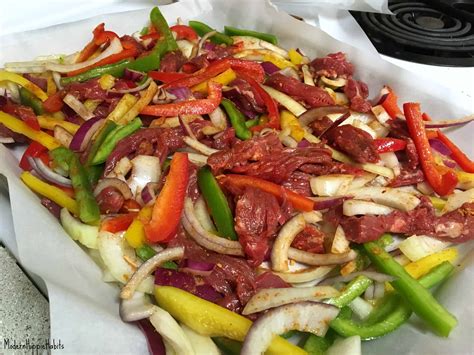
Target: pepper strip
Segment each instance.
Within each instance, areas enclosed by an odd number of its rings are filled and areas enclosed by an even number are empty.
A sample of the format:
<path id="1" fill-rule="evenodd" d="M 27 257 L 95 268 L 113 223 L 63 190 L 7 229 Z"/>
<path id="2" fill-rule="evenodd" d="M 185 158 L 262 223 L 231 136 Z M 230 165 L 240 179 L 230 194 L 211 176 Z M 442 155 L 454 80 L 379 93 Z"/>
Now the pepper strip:
<path id="1" fill-rule="evenodd" d="M 150 13 L 150 20 L 156 30 L 164 37 L 168 50 L 169 51 L 173 51 L 178 49 L 178 46 L 175 40 L 166 20 L 162 14 L 158 7 L 154 7 Z"/>
<path id="2" fill-rule="evenodd" d="M 220 84 L 224 86 L 236 79 L 236 75 L 234 71 L 231 69 L 227 69 L 227 70 L 218 75 L 210 80 L 211 80 Z M 192 91 L 197 91 L 203 93 L 205 93 L 207 90 L 208 81 L 199 84 L 191 88 Z"/>
<path id="3" fill-rule="evenodd" d="M 228 204 L 227 199 L 218 184 L 209 167 L 205 166 L 198 171 L 197 178 L 197 182 L 200 190 L 209 209 L 217 228 L 218 234 L 222 237 L 232 240 L 238 240 L 234 227 L 234 222 L 232 212 Z"/>
<path id="4" fill-rule="evenodd" d="M 79 125 L 63 120 L 56 119 L 45 115 L 41 115 L 37 117 L 40 127 L 44 129 L 53 130 L 57 126 L 59 126 L 63 128 L 67 131 L 72 134 L 75 134 L 80 127 Z"/>
<path id="5" fill-rule="evenodd" d="M 390 87 L 386 87 L 384 88 L 388 90 L 388 94 L 386 94 L 381 103 L 382 106 L 392 119 L 396 119 L 398 117 L 402 116 L 402 112 L 398 106 L 397 100 L 398 102 L 398 98 L 397 96 Z"/>
<path id="6" fill-rule="evenodd" d="M 344 288 L 339 296 L 329 299 L 327 303 L 334 305 L 340 308 L 344 307 L 351 303 L 354 299 L 363 293 L 373 282 L 373 281 L 364 275 L 360 275 L 354 279 Z"/>
<path id="7" fill-rule="evenodd" d="M 27 137 L 39 143 L 44 146 L 49 150 L 55 149 L 61 145 L 55 138 L 46 133 L 42 131 L 38 131 L 34 129 L 29 126 L 23 121 L 12 116 L 0 110 L 0 123 L 16 133 L 22 134 Z"/>
<path id="8" fill-rule="evenodd" d="M 198 21 L 189 21 L 189 26 L 196 31 L 198 35 L 202 37 L 203 36 L 208 33 L 212 32 L 216 30 L 212 28 L 206 24 L 203 23 Z M 211 37 L 210 38 L 211 41 L 217 44 L 221 44 L 232 45 L 234 40 L 230 37 L 222 33 L 216 31 L 216 33 Z"/>
<path id="9" fill-rule="evenodd" d="M 122 214 L 106 218 L 101 222 L 99 230 L 102 231 L 106 231 L 112 233 L 117 233 L 122 231 L 127 230 L 133 221 L 137 214 L 136 212 L 130 212 L 132 213 Z"/>
<path id="10" fill-rule="evenodd" d="M 438 139 L 448 147 L 452 152 L 450 156 L 464 171 L 470 173 L 474 173 L 474 162 L 457 146 L 443 133 L 441 131 L 437 131 Z"/>
<path id="11" fill-rule="evenodd" d="M 140 94 L 141 96 L 139 100 L 131 107 L 129 111 L 118 120 L 118 124 L 126 124 L 130 122 L 137 117 L 141 110 L 143 110 L 152 100 L 154 96 L 158 91 L 158 87 L 156 83 L 152 82 L 150 84 L 144 93 L 142 91 Z"/>
<path id="12" fill-rule="evenodd" d="M 147 206 L 142 208 L 137 216 L 128 228 L 124 236 L 124 237 L 131 246 L 136 249 L 144 245 L 146 238 L 144 227 L 144 224 L 149 222 L 151 218 L 153 209 L 152 206 Z"/>
<path id="13" fill-rule="evenodd" d="M 241 29 L 234 27 L 228 26 L 224 26 L 224 33 L 229 36 L 248 36 L 256 38 L 261 39 L 274 45 L 278 45 L 278 40 L 276 36 L 272 34 L 261 32 L 251 30 Z"/>
<path id="14" fill-rule="evenodd" d="M 21 104 L 29 107 L 33 109 L 33 110 L 36 115 L 40 115 L 43 114 L 44 110 L 42 102 L 28 90 L 23 87 L 22 86 L 19 90 Z"/>
<path id="15" fill-rule="evenodd" d="M 185 101 L 183 102 L 157 105 L 150 105 L 144 108 L 141 112 L 141 114 L 156 116 L 162 116 L 171 117 L 186 114 L 208 114 L 214 111 L 220 103 L 222 96 L 221 85 L 212 81 L 209 81 L 208 88 L 209 93 L 207 99 Z"/>
<path id="16" fill-rule="evenodd" d="M 281 201 L 286 200 L 296 209 L 307 212 L 313 210 L 314 206 L 314 201 L 274 183 L 259 178 L 243 175 L 230 174 L 228 175 L 223 175 L 218 178 L 220 184 L 224 184 L 228 183 L 238 188 L 253 187 L 258 188 L 279 198 Z"/>
<path id="17" fill-rule="evenodd" d="M 429 184 L 438 195 L 443 196 L 451 194 L 456 186 L 458 181 L 456 174 L 452 169 L 448 169 L 443 173 L 441 173 L 437 170 L 428 139 L 425 130 L 420 109 L 420 105 L 417 103 L 405 103 L 403 106 L 407 124 L 410 135 L 414 142 L 419 156 L 423 172 Z"/>
<path id="18" fill-rule="evenodd" d="M 224 108 L 228 116 L 232 126 L 234 128 L 236 136 L 240 139 L 247 140 L 251 138 L 252 134 L 245 124 L 245 117 L 237 108 L 233 102 L 227 99 L 222 99 L 221 104 Z"/>
<path id="19" fill-rule="evenodd" d="M 373 140 L 373 143 L 376 149 L 379 154 L 382 153 L 392 152 L 404 150 L 407 144 L 405 140 L 393 138 L 378 138 Z"/>
<path id="20" fill-rule="evenodd" d="M 405 303 L 398 293 L 392 293 L 387 295 L 380 305 L 370 314 L 366 321 L 361 323 L 357 323 L 350 319 L 343 319 L 338 317 L 331 322 L 330 327 L 342 336 L 346 337 L 358 335 L 364 340 L 368 340 L 385 335 L 395 330 L 409 319 L 412 313 L 411 308 Z M 440 283 L 448 277 L 453 272 L 454 268 L 448 261 L 434 268 L 427 274 L 418 280 L 419 284 L 424 288 L 430 288 Z"/>
<path id="21" fill-rule="evenodd" d="M 189 178 L 189 161 L 186 153 L 177 152 L 173 156 L 170 167 L 170 171 L 167 177 L 164 185 L 155 202 L 150 222 L 144 226 L 145 233 L 148 240 L 152 242 L 166 242 L 170 240 L 176 232 L 180 222 L 187 190 Z"/>
<path id="22" fill-rule="evenodd" d="M 20 178 L 30 189 L 36 193 L 49 199 L 56 203 L 60 206 L 65 208 L 75 215 L 78 215 L 78 205 L 75 200 L 68 196 L 64 191 L 57 187 L 46 183 L 41 180 L 25 170 L 20 176 Z"/>
<path id="23" fill-rule="evenodd" d="M 407 273 L 405 269 L 392 258 L 392 256 L 376 243 L 372 242 L 363 244 L 364 249 L 371 260 L 380 271 L 388 274 L 397 278 L 390 283 L 400 294 L 402 297 L 418 316 L 424 320 L 436 330 L 441 335 L 446 337 L 457 324 L 456 318 L 452 315 L 419 283 Z"/>
<path id="24" fill-rule="evenodd" d="M 42 89 L 32 82 L 20 75 L 12 72 L 8 72 L 0 69 L 0 81 L 8 81 L 13 82 L 23 87 L 29 91 L 37 97 L 44 102 L 48 97 L 46 93 Z"/>
<path id="25" fill-rule="evenodd" d="M 198 36 L 196 32 L 191 27 L 184 25 L 175 25 L 171 27 L 170 28 L 171 31 L 176 33 L 177 37 L 178 40 L 182 39 L 186 39 L 192 42 L 197 40 Z"/>
<path id="26" fill-rule="evenodd" d="M 216 60 L 207 67 L 200 70 L 182 79 L 177 80 L 164 85 L 164 88 L 177 87 L 191 87 L 213 78 L 231 68 L 239 74 L 243 73 L 254 78 L 259 82 L 263 82 L 264 78 L 264 71 L 260 64 L 250 61 L 233 58 L 223 58 L 225 59 Z"/>
<path id="27" fill-rule="evenodd" d="M 134 95 L 127 93 L 119 100 L 119 101 L 113 110 L 107 117 L 108 120 L 118 123 L 123 116 L 131 109 L 138 100 Z"/>
<path id="28" fill-rule="evenodd" d="M 266 108 L 268 112 L 268 121 L 266 124 L 257 126 L 252 128 L 253 131 L 259 131 L 267 127 L 276 129 L 280 129 L 280 116 L 277 103 L 273 99 L 261 86 L 258 82 L 251 77 L 245 73 L 239 71 L 239 76 L 250 84 L 251 88 L 261 97 L 265 104 Z"/>

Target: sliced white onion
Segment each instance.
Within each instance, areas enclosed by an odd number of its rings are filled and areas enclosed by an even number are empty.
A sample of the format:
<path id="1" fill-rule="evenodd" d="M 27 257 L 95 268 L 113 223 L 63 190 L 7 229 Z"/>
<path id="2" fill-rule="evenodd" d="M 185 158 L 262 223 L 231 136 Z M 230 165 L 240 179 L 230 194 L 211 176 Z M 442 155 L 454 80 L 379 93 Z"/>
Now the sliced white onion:
<path id="1" fill-rule="evenodd" d="M 354 177 L 353 175 L 343 174 L 333 174 L 329 175 L 324 175 L 310 178 L 310 183 L 311 189 L 314 195 L 319 196 L 338 196 L 345 195 L 349 188 L 352 181 L 353 181 Z"/>
<path id="2" fill-rule="evenodd" d="M 288 271 L 288 250 L 290 247 L 297 234 L 304 230 L 306 223 L 303 214 L 298 214 L 285 223 L 274 242 L 271 254 L 272 269 L 276 271 Z"/>
<path id="3" fill-rule="evenodd" d="M 362 271 L 358 272 L 354 272 L 344 276 L 340 276 L 329 278 L 324 280 L 317 285 L 332 285 L 341 282 L 348 282 L 354 279 L 359 276 L 365 276 L 374 281 L 383 283 L 388 282 L 395 280 L 395 278 L 389 275 L 373 271 Z"/>
<path id="4" fill-rule="evenodd" d="M 189 146 L 199 152 L 207 156 L 211 155 L 219 151 L 217 150 L 209 147 L 203 144 L 197 140 L 187 136 L 184 137 L 184 142 Z"/>
<path id="5" fill-rule="evenodd" d="M 180 324 L 183 331 L 187 337 L 190 341 L 192 347 L 196 355 L 202 354 L 209 355 L 222 355 L 219 349 L 217 346 L 209 336 L 205 336 L 198 333 L 189 327 L 184 324 Z"/>
<path id="6" fill-rule="evenodd" d="M 131 175 L 127 182 L 128 186 L 129 186 L 132 193 L 135 197 L 139 196 L 144 187 L 149 183 L 155 183 L 159 181 L 161 176 L 161 163 L 159 158 L 154 156 L 142 155 L 138 155 L 130 161 L 132 165 L 132 170 Z"/>
<path id="7" fill-rule="evenodd" d="M 326 85 L 334 89 L 345 86 L 347 83 L 347 79 L 341 78 L 334 79 L 330 79 L 324 76 L 321 76 L 320 81 Z"/>
<path id="8" fill-rule="evenodd" d="M 393 208 L 383 205 L 368 201 L 358 200 L 346 200 L 343 204 L 343 214 L 346 216 L 369 215 L 387 215 L 393 212 Z"/>
<path id="9" fill-rule="evenodd" d="M 442 212 L 445 213 L 453 211 L 458 208 L 462 206 L 465 203 L 474 201 L 474 188 L 468 190 L 450 195 L 444 207 Z"/>
<path id="10" fill-rule="evenodd" d="M 63 88 L 63 86 L 61 84 L 61 76 L 59 72 L 53 71 L 52 74 L 53 79 L 58 90 L 62 90 Z"/>
<path id="11" fill-rule="evenodd" d="M 404 211 L 410 211 L 414 209 L 419 205 L 420 201 L 417 197 L 412 194 L 402 191 L 396 188 L 380 187 L 371 186 L 373 187 L 363 187 L 355 191 L 351 191 L 351 195 L 356 199 L 363 200 L 370 200 L 383 205 L 398 209 Z"/>
<path id="12" fill-rule="evenodd" d="M 374 292 L 373 299 L 376 300 L 377 300 L 383 297 L 385 293 L 385 284 L 380 282 L 376 282 L 374 285 Z"/>
<path id="13" fill-rule="evenodd" d="M 107 177 L 116 177 L 120 179 L 121 180 L 125 181 L 125 177 L 132 168 L 132 165 L 130 160 L 128 157 L 124 157 L 119 160 L 119 161 L 112 172 L 107 175 Z"/>
<path id="14" fill-rule="evenodd" d="M 306 223 L 313 224 L 315 224 L 321 221 L 322 221 L 323 218 L 321 212 L 317 211 L 309 211 L 311 212 L 306 212 L 302 213 L 304 219 Z"/>
<path id="15" fill-rule="evenodd" d="M 401 169 L 401 167 L 397 157 L 395 153 L 393 152 L 385 152 L 387 153 L 383 153 L 379 154 L 381 160 L 383 161 L 384 165 L 392 169 L 394 173 L 395 177 L 396 176 L 400 175 Z"/>
<path id="16" fill-rule="evenodd" d="M 163 263 L 167 261 L 173 260 L 180 259 L 184 256 L 184 247 L 175 247 L 166 249 L 156 254 L 151 258 L 141 265 L 133 274 L 121 291 L 120 296 L 121 299 L 130 299 L 133 295 L 138 285 L 158 267 Z"/>
<path id="17" fill-rule="evenodd" d="M 262 88 L 278 103 L 283 106 L 287 109 L 297 117 L 298 117 L 307 111 L 305 107 L 295 100 L 289 96 L 271 87 L 262 84 Z"/>
<path id="18" fill-rule="evenodd" d="M 271 43 L 254 37 L 246 36 L 232 36 L 234 43 L 242 42 L 242 46 L 245 50 L 254 49 L 268 49 L 274 52 L 287 59 L 288 57 L 288 52 L 280 47 L 276 46 Z"/>
<path id="19" fill-rule="evenodd" d="M 351 249 L 348 253 L 340 254 L 333 254 L 329 253 L 325 254 L 317 254 L 304 251 L 294 248 L 289 248 L 288 253 L 289 258 L 308 265 L 313 265 L 317 266 L 330 265 L 342 264 L 353 260 L 357 257 L 357 253 Z"/>
<path id="20" fill-rule="evenodd" d="M 303 65 L 301 69 L 302 70 L 304 83 L 308 85 L 315 86 L 314 80 L 313 76 L 310 71 L 308 65 Z"/>
<path id="21" fill-rule="evenodd" d="M 216 229 L 208 212 L 207 206 L 206 203 L 202 197 L 201 195 L 197 200 L 194 206 L 195 212 L 195 214 L 198 220 L 204 229 L 209 232 L 214 233 L 216 232 Z"/>
<path id="22" fill-rule="evenodd" d="M 87 121 L 93 117 L 94 117 L 94 114 L 87 109 L 82 102 L 77 99 L 76 97 L 71 94 L 67 94 L 64 98 L 63 101 L 71 108 L 83 119 Z"/>
<path id="23" fill-rule="evenodd" d="M 337 338 L 331 347 L 326 351 L 325 355 L 362 355 L 361 346 L 361 339 L 359 335 L 346 338 Z"/>
<path id="24" fill-rule="evenodd" d="M 67 130 L 62 127 L 58 125 L 54 126 L 54 137 L 65 147 L 69 147 L 71 142 L 73 138 L 73 135 L 68 132 Z"/>
<path id="25" fill-rule="evenodd" d="M 369 127 L 375 132 L 376 138 L 381 138 L 385 137 L 390 133 L 390 129 L 387 127 L 383 125 L 377 120 L 374 120 L 368 124 L 368 128 Z"/>
<path id="26" fill-rule="evenodd" d="M 4 144 L 15 143 L 15 140 L 13 138 L 9 137 L 0 137 L 0 143 Z"/>
<path id="27" fill-rule="evenodd" d="M 132 193 L 129 187 L 124 181 L 117 178 L 104 178 L 99 181 L 94 190 L 94 196 L 98 196 L 105 188 L 109 187 L 113 187 L 119 191 L 121 193 L 125 200 L 129 200 L 133 197 Z"/>
<path id="28" fill-rule="evenodd" d="M 60 222 L 64 229 L 72 239 L 77 241 L 88 248 L 93 249 L 98 249 L 98 237 L 99 231 L 97 226 L 93 226 L 85 224 L 81 222 L 77 219 L 72 216 L 66 208 L 62 208 L 60 214 Z"/>
<path id="29" fill-rule="evenodd" d="M 354 119 L 352 123 L 353 126 L 362 130 L 368 133 L 373 139 L 377 138 L 377 134 L 371 127 L 357 119 Z M 343 124 L 347 124 L 345 121 Z"/>
<path id="30" fill-rule="evenodd" d="M 186 58 L 191 59 L 191 56 L 193 52 L 193 48 L 195 47 L 195 44 L 187 40 L 183 40 L 185 39 L 176 41 L 178 47 L 183 54 Z"/>
<path id="31" fill-rule="evenodd" d="M 9 81 L 7 81 L 6 85 L 8 90 L 10 94 L 11 100 L 16 103 L 21 103 L 20 95 L 19 91 L 19 87 L 16 83 Z"/>
<path id="32" fill-rule="evenodd" d="M 241 351 L 241 355 L 246 355 L 263 354 L 270 344 L 273 338 L 290 330 L 297 330 L 305 332 L 310 332 L 318 336 L 325 336 L 331 321 L 338 315 L 339 311 L 337 307 L 321 303 L 305 301 L 277 307 L 267 312 L 253 323 L 246 336 Z"/>
<path id="33" fill-rule="evenodd" d="M 380 175 L 387 178 L 392 179 L 395 177 L 393 170 L 387 167 L 371 163 L 364 163 L 362 164 L 354 164 L 357 166 L 370 173 Z M 333 158 L 340 161 L 344 162 L 344 161 L 337 159 L 333 153 Z"/>
<path id="34" fill-rule="evenodd" d="M 207 163 L 208 157 L 205 155 L 196 153 L 188 152 L 188 160 L 199 167 L 205 166 Z"/>
<path id="35" fill-rule="evenodd" d="M 355 176 L 349 187 L 349 190 L 345 193 L 350 194 L 351 194 L 351 192 L 359 189 L 363 187 L 368 183 L 372 181 L 376 176 L 376 175 L 370 173 L 364 172 L 364 174 L 356 177 Z"/>
<path id="36" fill-rule="evenodd" d="M 163 341 L 170 347 L 175 354 L 184 355 L 195 355 L 192 345 L 184 332 L 175 319 L 166 311 L 154 305 L 153 314 L 148 318 L 158 333 L 163 337 Z"/>
<path id="37" fill-rule="evenodd" d="M 403 240 L 399 245 L 399 248 L 405 256 L 406 256 L 413 262 L 418 260 L 426 256 L 433 254 L 442 250 L 448 247 L 452 243 L 440 240 L 429 236 L 421 235 L 413 235 Z"/>
<path id="38" fill-rule="evenodd" d="M 127 322 L 132 322 L 148 318 L 153 314 L 153 310 L 154 306 L 150 302 L 148 298 L 144 293 L 140 292 L 135 292 L 132 298 L 127 300 L 122 299 L 120 300 L 119 313 L 122 321 Z"/>
<path id="39" fill-rule="evenodd" d="M 372 311 L 373 310 L 373 306 L 369 303 L 360 297 L 357 297 L 348 305 L 355 314 L 362 320 L 366 319 Z"/>
<path id="40" fill-rule="evenodd" d="M 347 239 L 345 235 L 343 228 L 339 225 L 336 229 L 331 248 L 331 253 L 336 254 L 341 254 L 349 252 L 350 248 L 349 246 L 350 242 Z"/>
<path id="41" fill-rule="evenodd" d="M 123 50 L 120 40 L 117 38 L 113 38 L 110 42 L 109 46 L 98 56 L 86 61 L 80 63 L 72 64 L 65 64 L 53 63 L 49 62 L 45 64 L 44 69 L 49 70 L 54 72 L 65 73 L 81 69 L 89 66 L 98 62 L 107 57 L 120 52 Z"/>
<path id="42" fill-rule="evenodd" d="M 248 302 L 242 312 L 243 315 L 246 315 L 263 311 L 272 308 L 292 303 L 304 301 L 318 301 L 320 300 L 338 296 L 340 292 L 330 286 L 315 286 L 313 287 L 287 288 L 271 288 L 259 290 Z"/>
<path id="43" fill-rule="evenodd" d="M 186 198 L 184 208 L 184 218 L 182 218 L 182 222 L 185 229 L 197 243 L 206 248 L 220 253 L 232 255 L 243 256 L 244 254 L 241 246 L 239 242 L 226 239 L 206 231 L 199 222 L 196 216 L 192 200 L 190 198 Z"/>
<path id="44" fill-rule="evenodd" d="M 226 116 L 224 112 L 220 106 L 218 106 L 214 111 L 209 114 L 209 117 L 213 125 L 221 131 L 226 129 L 228 125 Z"/>

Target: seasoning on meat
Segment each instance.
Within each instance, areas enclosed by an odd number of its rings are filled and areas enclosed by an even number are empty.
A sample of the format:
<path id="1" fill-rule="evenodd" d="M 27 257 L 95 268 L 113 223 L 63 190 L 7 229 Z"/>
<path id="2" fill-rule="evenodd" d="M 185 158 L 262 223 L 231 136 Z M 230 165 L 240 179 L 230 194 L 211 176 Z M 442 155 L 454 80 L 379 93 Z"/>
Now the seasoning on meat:
<path id="1" fill-rule="evenodd" d="M 314 70 L 317 76 L 325 76 L 329 78 L 345 77 L 349 77 L 353 75 L 354 69 L 352 64 L 346 60 L 345 54 L 341 52 L 336 52 L 338 53 L 329 54 L 325 57 L 321 58 L 316 58 L 311 62 L 311 66 Z"/>

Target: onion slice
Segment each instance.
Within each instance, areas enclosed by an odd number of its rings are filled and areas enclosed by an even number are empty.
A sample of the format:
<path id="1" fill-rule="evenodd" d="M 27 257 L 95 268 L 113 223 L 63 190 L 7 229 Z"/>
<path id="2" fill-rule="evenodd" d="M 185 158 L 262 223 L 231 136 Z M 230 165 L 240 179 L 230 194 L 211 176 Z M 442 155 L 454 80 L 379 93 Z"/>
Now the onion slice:
<path id="1" fill-rule="evenodd" d="M 108 90 L 108 92 L 113 93 L 123 94 L 128 93 L 132 93 L 144 90 L 145 89 L 150 85 L 153 79 L 152 78 L 148 78 L 145 82 L 140 85 L 133 88 L 121 90 L 114 90 L 112 89 Z"/>
<path id="2" fill-rule="evenodd" d="M 30 156 L 27 157 L 28 161 L 33 168 L 41 177 L 50 182 L 52 182 L 58 185 L 71 188 L 72 184 L 71 180 L 55 172 L 44 163 L 39 157 L 33 158 Z"/>
<path id="3" fill-rule="evenodd" d="M 145 294 L 141 292 L 135 292 L 132 298 L 127 300 L 121 299 L 120 301 L 119 312 L 121 319 L 125 322 L 132 322 L 136 321 L 150 317 L 153 313 L 153 306 L 150 302 Z"/>
<path id="4" fill-rule="evenodd" d="M 311 108 L 298 117 L 299 122 L 302 127 L 306 126 L 314 121 L 322 118 L 328 115 L 335 114 L 344 114 L 349 112 L 347 108 L 343 106 L 327 106 L 323 107 Z"/>
<path id="5" fill-rule="evenodd" d="M 259 312 L 287 304 L 304 301 L 316 301 L 338 296 L 340 292 L 330 286 L 315 286 L 313 287 L 289 288 L 271 288 L 259 290 L 248 302 L 242 312 L 243 315 L 246 315 Z"/>
<path id="6" fill-rule="evenodd" d="M 278 276 L 286 282 L 294 284 L 300 284 L 310 282 L 314 284 L 318 283 L 329 273 L 333 270 L 333 266 L 323 266 L 319 267 L 310 267 L 303 269 L 295 271 L 282 273 L 278 272 L 271 272 Z M 260 269 L 266 271 L 266 269 Z"/>
<path id="7" fill-rule="evenodd" d="M 355 199 L 364 200 L 368 200 L 387 206 L 401 210 L 406 212 L 410 211 L 414 209 L 419 205 L 420 201 L 416 196 L 412 194 L 396 188 L 380 187 L 371 186 L 373 187 L 363 187 L 357 190 L 349 192 Z"/>
<path id="8" fill-rule="evenodd" d="M 474 119 L 474 115 L 469 115 L 462 118 L 453 120 L 431 121 L 426 121 L 424 122 L 425 128 L 444 128 L 453 127 L 457 126 L 464 125 L 473 121 Z"/>
<path id="9" fill-rule="evenodd" d="M 329 253 L 325 254 L 317 254 L 304 251 L 294 248 L 289 248 L 288 253 L 288 257 L 297 261 L 305 264 L 318 266 L 321 265 L 331 265 L 342 264 L 353 260 L 357 257 L 357 253 L 351 249 L 348 253 L 340 254 L 333 254 Z"/>
<path id="10" fill-rule="evenodd" d="M 339 311 L 337 307 L 321 303 L 305 301 L 279 307 L 269 311 L 252 324 L 245 338 L 241 352 L 242 355 L 246 355 L 263 354 L 270 344 L 273 338 L 290 330 L 297 330 L 305 332 L 310 332 L 319 336 L 324 336 L 329 328 L 329 323 L 338 315 Z"/>
<path id="11" fill-rule="evenodd" d="M 219 151 L 217 150 L 209 147 L 200 142 L 196 139 L 194 139 L 186 135 L 183 139 L 186 144 L 197 151 L 207 156 L 209 156 L 217 152 Z"/>
<path id="12" fill-rule="evenodd" d="M 76 97 L 71 94 L 67 94 L 64 98 L 63 101 L 72 109 L 82 118 L 87 121 L 93 117 L 94 117 L 93 113 L 88 110 L 83 103 L 76 98 Z"/>
<path id="13" fill-rule="evenodd" d="M 356 200 L 348 200 L 343 202 L 343 215 L 346 216 L 369 215 L 387 215 L 393 212 L 393 208 L 383 205 L 375 203 L 370 201 Z"/>
<path id="14" fill-rule="evenodd" d="M 120 295 L 120 299 L 131 299 L 140 283 L 158 267 L 163 263 L 167 261 L 183 258 L 184 254 L 184 247 L 175 247 L 166 249 L 158 253 L 141 265 L 135 272 L 122 289 Z"/>
<path id="15" fill-rule="evenodd" d="M 288 250 L 291 244 L 297 235 L 299 233 L 305 229 L 306 223 L 305 219 L 303 214 L 299 214 L 287 221 L 281 229 L 274 243 L 271 254 L 272 268 L 273 270 L 282 272 L 288 270 Z"/>
<path id="16" fill-rule="evenodd" d="M 278 103 L 283 106 L 296 116 L 300 116 L 307 111 L 305 107 L 295 100 L 289 96 L 273 88 L 268 86 L 262 85 L 262 88 Z"/>
<path id="17" fill-rule="evenodd" d="M 4 144 L 15 143 L 15 140 L 13 138 L 9 137 L 0 137 L 0 143 Z"/>
<path id="18" fill-rule="evenodd" d="M 83 152 L 87 147 L 87 146 L 94 135 L 102 126 L 105 121 L 105 119 L 99 117 L 95 117 L 88 120 L 82 124 L 74 135 L 69 146 L 70 149 L 77 152 Z"/>

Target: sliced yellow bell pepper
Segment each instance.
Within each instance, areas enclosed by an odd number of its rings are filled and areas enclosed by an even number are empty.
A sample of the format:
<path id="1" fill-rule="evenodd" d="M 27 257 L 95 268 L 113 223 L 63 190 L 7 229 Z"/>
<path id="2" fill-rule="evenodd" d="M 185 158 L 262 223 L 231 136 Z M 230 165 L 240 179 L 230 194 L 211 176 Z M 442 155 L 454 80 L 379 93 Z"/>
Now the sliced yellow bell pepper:
<path id="1" fill-rule="evenodd" d="M 298 65 L 302 64 L 303 58 L 303 56 L 294 49 L 290 49 L 288 52 L 288 55 L 291 62 L 292 63 L 296 65 Z"/>
<path id="2" fill-rule="evenodd" d="M 98 106 L 102 103 L 102 100 L 96 99 L 86 99 L 88 100 L 84 101 L 84 105 L 87 109 L 90 112 L 94 112 Z"/>
<path id="3" fill-rule="evenodd" d="M 405 265 L 405 269 L 413 278 L 417 279 L 429 272 L 433 268 L 446 261 L 453 262 L 458 256 L 457 249 L 453 248 L 448 248 L 439 252 L 429 255 L 409 264 Z M 393 291 L 393 287 L 388 283 L 386 283 L 385 287 L 387 291 Z"/>
<path id="4" fill-rule="evenodd" d="M 177 288 L 168 286 L 159 286 L 155 288 L 155 295 L 158 305 L 170 313 L 174 318 L 183 323 L 198 333 L 205 336 L 222 336 L 239 341 L 243 341 L 249 329 L 252 325 L 252 321 L 236 313 Z M 280 337 L 275 337 L 266 352 L 266 354 L 290 354 L 294 355 L 303 354 L 307 354 L 304 350 Z"/>
<path id="5" fill-rule="evenodd" d="M 47 81 L 47 90 L 46 92 L 48 96 L 54 95 L 57 91 L 57 87 L 55 83 L 52 75 L 50 71 L 47 72 L 43 74 Z"/>
<path id="6" fill-rule="evenodd" d="M 76 133 L 80 126 L 76 124 L 66 121 L 57 119 L 53 117 L 46 115 L 41 115 L 37 117 L 40 127 L 46 129 L 50 130 L 54 130 L 54 126 L 59 126 L 63 128 L 70 133 L 74 135 Z"/>
<path id="7" fill-rule="evenodd" d="M 236 75 L 235 72 L 231 69 L 227 69 L 227 70 L 218 75 L 211 79 L 209 79 L 213 81 L 224 85 L 230 84 L 229 83 L 236 79 Z M 208 89 L 208 81 L 206 81 L 192 87 L 192 91 L 197 91 L 203 93 L 207 93 Z"/>
<path id="8" fill-rule="evenodd" d="M 151 218 L 153 209 L 153 206 L 147 206 L 142 208 L 139 213 L 127 230 L 125 234 L 125 237 L 129 245 L 135 249 L 141 247 L 144 243 L 146 239 L 144 228 L 144 224 L 148 222 Z"/>
<path id="9" fill-rule="evenodd" d="M 286 129 L 289 128 L 291 133 L 290 134 L 292 138 L 294 138 L 297 142 L 301 141 L 304 137 L 305 133 L 304 129 L 301 126 L 297 118 L 290 112 L 286 110 L 282 110 L 280 114 L 280 118 L 281 122 L 280 122 L 282 129 Z"/>
<path id="10" fill-rule="evenodd" d="M 102 90 L 108 90 L 113 88 L 115 84 L 115 77 L 109 74 L 104 74 L 106 75 L 101 76 L 99 80 L 98 79 L 99 86 L 100 86 Z"/>
<path id="11" fill-rule="evenodd" d="M 21 180 L 34 192 L 51 200 L 58 204 L 60 206 L 65 208 L 73 214 L 78 215 L 78 206 L 75 200 L 68 196 L 64 191 L 59 188 L 44 182 L 33 175 L 29 172 L 25 171 L 20 176 Z"/>
<path id="12" fill-rule="evenodd" d="M 61 145 L 55 138 L 42 131 L 38 131 L 31 128 L 26 123 L 21 120 L 14 117 L 0 110 L 0 121 L 3 125 L 16 133 L 22 134 L 31 139 L 32 140 L 36 141 L 44 146 L 49 150 L 55 149 Z"/>
<path id="13" fill-rule="evenodd" d="M 126 93 L 120 100 L 114 109 L 107 117 L 107 119 L 112 121 L 117 122 L 133 107 L 138 100 L 134 95 Z"/>
<path id="14" fill-rule="evenodd" d="M 158 90 L 158 86 L 153 80 L 144 93 L 142 92 L 140 93 L 141 97 L 130 109 L 127 113 L 118 120 L 118 123 L 123 125 L 127 124 L 137 117 L 142 110 L 144 108 L 151 102 Z"/>
<path id="15" fill-rule="evenodd" d="M 446 203 L 446 200 L 433 196 L 429 196 L 429 198 L 431 201 L 433 205 L 436 209 L 441 210 L 443 209 Z"/>
<path id="16" fill-rule="evenodd" d="M 245 50 L 237 53 L 233 57 L 240 58 L 244 58 L 249 60 L 266 61 L 273 62 L 271 63 L 275 64 L 278 68 L 283 69 L 287 67 L 291 67 L 295 68 L 296 66 L 291 62 L 287 60 L 282 56 L 270 50 L 266 49 L 251 49 L 249 50 Z"/>
<path id="17" fill-rule="evenodd" d="M 39 98 L 41 101 L 45 101 L 49 96 L 39 87 L 37 85 L 26 79 L 22 76 L 18 74 L 11 72 L 0 70 L 0 81 L 10 81 L 15 83 L 23 87 Z"/>

